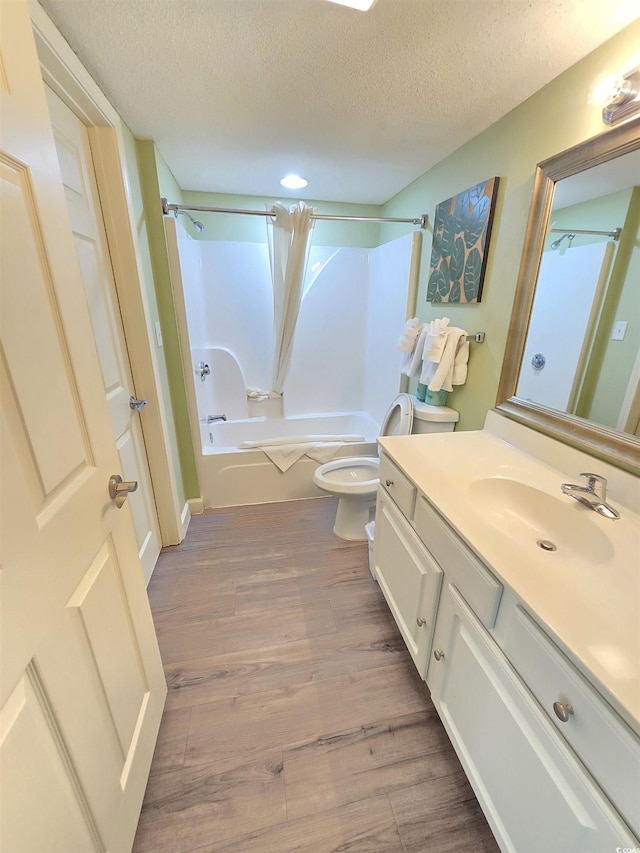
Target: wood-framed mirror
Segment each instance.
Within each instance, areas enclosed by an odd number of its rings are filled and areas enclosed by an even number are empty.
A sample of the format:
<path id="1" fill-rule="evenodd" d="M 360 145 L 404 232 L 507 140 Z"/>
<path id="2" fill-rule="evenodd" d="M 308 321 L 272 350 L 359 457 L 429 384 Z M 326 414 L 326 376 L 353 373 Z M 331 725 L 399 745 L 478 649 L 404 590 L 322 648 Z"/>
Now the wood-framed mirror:
<path id="1" fill-rule="evenodd" d="M 497 410 L 515 420 L 596 456 L 640 474 L 640 118 L 634 119 L 537 164 L 532 201 L 496 403 Z"/>

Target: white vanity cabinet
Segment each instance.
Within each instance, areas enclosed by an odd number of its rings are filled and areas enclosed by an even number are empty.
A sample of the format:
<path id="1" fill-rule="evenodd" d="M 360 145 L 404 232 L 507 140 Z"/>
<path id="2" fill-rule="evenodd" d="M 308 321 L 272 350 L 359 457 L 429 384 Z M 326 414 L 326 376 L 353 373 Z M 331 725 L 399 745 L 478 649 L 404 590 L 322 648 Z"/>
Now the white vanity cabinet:
<path id="1" fill-rule="evenodd" d="M 462 539 L 427 497 L 428 483 L 419 488 L 406 464 L 403 470 L 382 452 L 374 551 L 375 572 L 386 599 L 421 676 L 427 681 L 435 706 L 502 850 L 526 853 L 601 853 L 640 846 L 634 833 L 640 833 L 640 739 L 618 715 L 584 673 L 579 671 L 536 621 L 525 601 L 520 600 Z"/>
<path id="2" fill-rule="evenodd" d="M 635 845 L 634 838 L 573 753 L 560 739 L 503 653 L 455 587 L 447 585 L 442 593 L 427 680 L 435 706 L 460 759 L 501 848 L 518 853 L 601 853 Z"/>

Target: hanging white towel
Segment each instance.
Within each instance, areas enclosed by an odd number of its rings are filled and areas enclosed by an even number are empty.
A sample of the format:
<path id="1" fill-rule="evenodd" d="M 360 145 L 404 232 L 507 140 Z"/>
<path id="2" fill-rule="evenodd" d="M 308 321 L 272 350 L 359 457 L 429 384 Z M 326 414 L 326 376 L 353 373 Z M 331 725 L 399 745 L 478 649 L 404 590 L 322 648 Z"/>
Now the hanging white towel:
<path id="1" fill-rule="evenodd" d="M 464 341 L 459 342 L 455 355 L 452 380 L 452 385 L 461 385 L 466 382 L 468 370 L 468 363 L 470 347 L 465 335 Z"/>
<path id="2" fill-rule="evenodd" d="M 417 338 L 422 328 L 422 324 L 417 316 L 408 320 L 405 324 L 402 331 L 401 335 L 396 348 L 402 352 L 409 353 L 413 351 Z"/>
<path id="3" fill-rule="evenodd" d="M 344 443 L 347 442 L 365 442 L 364 436 L 356 434 L 333 435 L 321 434 L 309 434 L 298 436 L 283 436 L 254 441 L 247 441 L 241 442 L 236 446 L 241 449 L 249 449 L 296 444 L 310 444 L 338 442 Z"/>
<path id="4" fill-rule="evenodd" d="M 444 347 L 438 363 L 431 361 L 424 361 L 420 377 L 421 383 L 427 385 L 430 391 L 435 392 L 442 390 L 453 391 L 453 384 L 459 385 L 465 383 L 467 373 L 468 349 L 467 334 L 465 330 L 449 326 L 446 330 Z"/>
<path id="5" fill-rule="evenodd" d="M 405 355 L 401 367 L 401 373 L 409 377 L 419 376 L 422 366 L 422 355 L 424 347 L 424 343 L 428 332 L 428 325 L 423 325 L 415 342 L 413 350 Z"/>
<path id="6" fill-rule="evenodd" d="M 332 460 L 345 443 L 364 442 L 366 438 L 362 435 L 352 434 L 337 435 L 311 434 L 309 435 L 288 437 L 284 436 L 258 441 L 246 441 L 238 444 L 239 449 L 261 449 L 268 457 L 282 472 L 286 472 L 293 464 L 305 455 L 322 464 Z"/>

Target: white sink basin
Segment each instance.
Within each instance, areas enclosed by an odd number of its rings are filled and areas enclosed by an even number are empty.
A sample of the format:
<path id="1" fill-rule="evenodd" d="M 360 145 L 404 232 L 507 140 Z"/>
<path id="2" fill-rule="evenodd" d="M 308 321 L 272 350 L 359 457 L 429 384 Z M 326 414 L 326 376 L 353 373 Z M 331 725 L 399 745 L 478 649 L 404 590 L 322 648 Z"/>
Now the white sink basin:
<path id="1" fill-rule="evenodd" d="M 471 482 L 468 487 L 468 496 L 475 511 L 489 524 L 521 548 L 540 548 L 544 551 L 549 547 L 538 543 L 551 543 L 555 548 L 548 551 L 563 558 L 574 557 L 590 563 L 601 563 L 610 560 L 615 552 L 611 541 L 596 522 L 595 513 L 577 502 L 561 495 L 557 497 L 539 489 L 510 478 L 493 476 L 479 479 Z"/>

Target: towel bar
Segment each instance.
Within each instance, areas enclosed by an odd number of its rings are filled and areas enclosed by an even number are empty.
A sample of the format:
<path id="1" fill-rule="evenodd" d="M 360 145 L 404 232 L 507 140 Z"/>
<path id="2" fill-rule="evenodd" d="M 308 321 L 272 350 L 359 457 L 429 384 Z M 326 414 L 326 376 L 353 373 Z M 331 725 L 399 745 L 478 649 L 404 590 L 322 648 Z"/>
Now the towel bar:
<path id="1" fill-rule="evenodd" d="M 485 339 L 485 331 L 482 331 L 467 335 L 467 341 L 474 341 L 478 343 L 483 343 Z"/>

